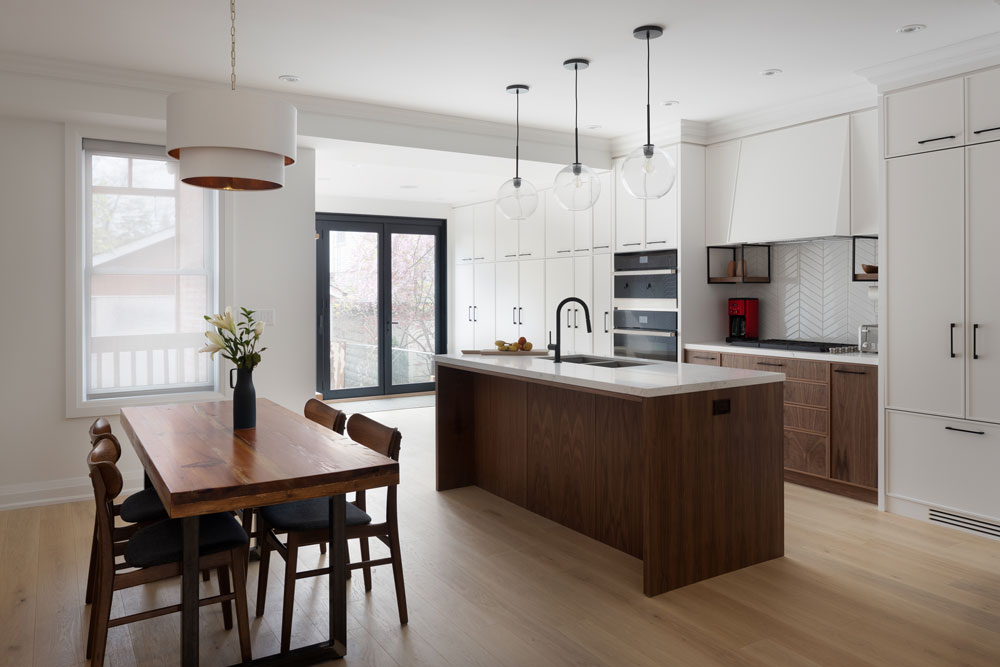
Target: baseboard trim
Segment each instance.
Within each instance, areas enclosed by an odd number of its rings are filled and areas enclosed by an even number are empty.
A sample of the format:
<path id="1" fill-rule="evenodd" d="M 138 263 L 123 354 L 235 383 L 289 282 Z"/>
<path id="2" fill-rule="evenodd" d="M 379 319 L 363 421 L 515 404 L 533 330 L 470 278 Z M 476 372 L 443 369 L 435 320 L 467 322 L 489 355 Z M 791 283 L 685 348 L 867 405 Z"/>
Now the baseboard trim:
<path id="1" fill-rule="evenodd" d="M 0 511 L 80 501 L 94 498 L 93 489 L 89 476 L 77 477 L 29 483 L 0 485 Z M 142 488 L 143 484 L 142 471 L 123 475 L 124 486 L 123 494 L 127 495 Z"/>

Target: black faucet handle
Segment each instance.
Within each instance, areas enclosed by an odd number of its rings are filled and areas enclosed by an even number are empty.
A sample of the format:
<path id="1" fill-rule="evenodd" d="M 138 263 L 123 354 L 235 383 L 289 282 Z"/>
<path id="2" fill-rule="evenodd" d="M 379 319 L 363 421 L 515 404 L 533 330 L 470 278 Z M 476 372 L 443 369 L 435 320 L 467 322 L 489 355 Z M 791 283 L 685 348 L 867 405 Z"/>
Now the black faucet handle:
<path id="1" fill-rule="evenodd" d="M 556 349 L 556 345 L 552 342 L 552 332 L 551 330 L 548 332 L 549 336 L 549 341 L 547 345 L 547 349 L 550 350 L 554 350 Z"/>

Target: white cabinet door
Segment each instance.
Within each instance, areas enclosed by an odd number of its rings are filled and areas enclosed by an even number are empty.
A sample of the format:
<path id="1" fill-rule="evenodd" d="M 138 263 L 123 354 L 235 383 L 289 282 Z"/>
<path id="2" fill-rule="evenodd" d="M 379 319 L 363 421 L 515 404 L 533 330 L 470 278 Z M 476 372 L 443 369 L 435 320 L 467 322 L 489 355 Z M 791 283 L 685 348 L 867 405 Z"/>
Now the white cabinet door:
<path id="1" fill-rule="evenodd" d="M 495 258 L 497 262 L 516 260 L 518 255 L 520 221 L 515 221 L 507 219 L 501 212 L 495 211 L 495 242 L 494 246 Z"/>
<path id="2" fill-rule="evenodd" d="M 566 352 L 573 344 L 572 313 L 572 307 L 564 307 L 559 324 L 555 320 L 557 306 L 566 297 L 573 296 L 574 280 L 574 259 L 570 257 L 564 257 L 545 260 L 545 343 L 549 342 L 550 333 L 552 342 L 556 342 L 557 326 L 561 329 L 562 342 L 563 346 L 562 352 Z"/>
<path id="3" fill-rule="evenodd" d="M 613 197 L 612 184 L 612 172 L 606 172 L 599 175 L 601 186 L 601 194 L 593 209 L 592 246 L 594 253 L 610 253 L 612 236 L 612 215 L 613 211 L 612 204 Z"/>
<path id="4" fill-rule="evenodd" d="M 851 116 L 851 235 L 879 235 L 879 220 L 883 205 L 879 193 L 879 170 L 882 161 L 878 149 L 878 118 L 876 109 L 850 115 Z"/>
<path id="5" fill-rule="evenodd" d="M 455 336 L 454 351 L 459 352 L 464 349 L 475 349 L 475 332 L 473 318 L 473 306 L 475 297 L 474 288 L 474 268 L 472 263 L 457 265 L 452 273 L 454 277 L 454 300 L 452 311 L 454 320 Z"/>
<path id="6" fill-rule="evenodd" d="M 615 199 L 615 243 L 616 251 L 621 252 L 637 251 L 642 249 L 644 240 L 645 209 L 644 200 L 636 199 L 629 194 L 620 180 L 620 169 L 622 161 L 620 158 L 616 163 L 614 171 Z"/>
<path id="7" fill-rule="evenodd" d="M 922 415 L 887 411 L 886 459 L 891 462 L 887 469 L 887 494 L 915 500 L 931 505 L 982 515 L 1000 520 L 1000 486 L 996 480 L 996 471 L 1000 469 L 1000 428 Z"/>
<path id="8" fill-rule="evenodd" d="M 593 208 L 583 211 L 578 211 L 573 213 L 574 226 L 573 241 L 573 246 L 574 254 L 579 255 L 592 253 L 593 215 Z"/>
<path id="9" fill-rule="evenodd" d="M 645 213 L 645 249 L 652 250 L 677 247 L 679 177 L 668 193 L 659 199 L 646 200 Z M 679 168 L 679 163 L 677 146 L 670 146 L 663 149 Z"/>
<path id="10" fill-rule="evenodd" d="M 966 78 L 966 112 L 967 116 L 966 125 L 966 143 L 970 144 L 1000 140 L 1000 68 L 978 73 Z"/>
<path id="11" fill-rule="evenodd" d="M 475 206 L 474 221 L 474 261 L 493 262 L 495 257 L 495 201 L 489 201 Z"/>
<path id="12" fill-rule="evenodd" d="M 959 418 L 964 417 L 965 395 L 965 340 L 964 319 L 965 248 L 964 241 L 965 203 L 964 150 L 948 150 L 893 159 L 887 162 L 888 239 L 887 243 L 888 317 L 885 353 L 887 360 L 887 407 Z"/>
<path id="13" fill-rule="evenodd" d="M 495 332 L 495 266 L 492 262 L 475 265 L 473 317 L 476 349 L 487 349 L 491 347 L 496 339 Z"/>
<path id="14" fill-rule="evenodd" d="M 459 264 L 473 262 L 474 252 L 474 206 L 465 206 L 453 209 L 453 214 L 448 227 L 448 234 L 454 238 L 454 263 Z"/>
<path id="15" fill-rule="evenodd" d="M 539 201 L 535 211 L 529 218 L 519 221 L 518 248 L 518 259 L 524 259 L 534 258 L 539 260 L 545 256 L 545 220 L 546 216 L 545 207 L 546 192 L 538 193 Z"/>
<path id="16" fill-rule="evenodd" d="M 962 146 L 965 142 L 964 79 L 956 78 L 887 95 L 884 99 L 886 140 L 885 152 L 886 158 Z"/>
<path id="17" fill-rule="evenodd" d="M 498 262 L 495 266 L 495 340 L 499 339 L 509 342 L 515 341 L 519 337 L 518 318 L 519 295 L 518 282 L 518 262 Z"/>
<path id="18" fill-rule="evenodd" d="M 545 192 L 545 208 L 546 222 L 545 226 L 546 252 L 546 257 L 559 257 L 572 254 L 574 225 L 573 212 L 567 210 L 562 207 L 550 190 Z"/>
<path id="19" fill-rule="evenodd" d="M 740 140 L 707 147 L 706 155 L 706 245 L 727 245 L 730 241 L 730 225 L 733 208 L 740 155 Z"/>
<path id="20" fill-rule="evenodd" d="M 612 355 L 611 332 L 613 326 L 611 289 L 612 273 L 612 256 L 608 253 L 593 256 L 593 303 L 591 307 L 593 330 L 593 354 L 608 356 Z"/>
<path id="21" fill-rule="evenodd" d="M 533 344 L 537 349 L 543 349 L 547 343 L 546 322 L 545 260 L 527 260 L 519 262 L 519 301 L 517 314 L 520 334 Z"/>
<path id="22" fill-rule="evenodd" d="M 574 257 L 574 295 L 585 302 L 591 317 L 592 330 L 595 322 L 595 309 L 593 299 L 593 270 L 592 257 Z M 591 354 L 593 350 L 593 334 L 587 332 L 585 312 L 579 304 L 573 302 L 566 307 L 572 307 L 573 350 L 577 354 Z"/>
<path id="23" fill-rule="evenodd" d="M 731 242 L 757 242 L 780 241 L 830 236 L 845 236 L 850 234 L 850 124 L 848 117 L 842 116 L 767 133 L 742 140 L 730 235 Z"/>
<path id="24" fill-rule="evenodd" d="M 1000 316 L 997 293 L 997 252 L 1000 247 L 1000 226 L 997 221 L 1000 210 L 1000 190 L 997 186 L 997 176 L 1000 172 L 1000 143 L 991 143 L 967 148 L 967 203 L 968 227 L 966 272 L 968 276 L 967 356 L 968 384 L 967 415 L 969 419 L 1000 422 Z"/>

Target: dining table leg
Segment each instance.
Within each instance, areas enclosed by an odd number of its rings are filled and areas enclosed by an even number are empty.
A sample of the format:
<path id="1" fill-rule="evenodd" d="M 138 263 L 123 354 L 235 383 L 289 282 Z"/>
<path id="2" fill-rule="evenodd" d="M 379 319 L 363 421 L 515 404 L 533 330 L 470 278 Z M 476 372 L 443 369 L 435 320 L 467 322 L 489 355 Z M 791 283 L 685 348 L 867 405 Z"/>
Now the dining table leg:
<path id="1" fill-rule="evenodd" d="M 186 667 L 198 666 L 199 659 L 199 516 L 181 518 L 183 551 L 181 617 L 181 666 Z"/>
<path id="2" fill-rule="evenodd" d="M 329 631 L 330 645 L 339 656 L 346 656 L 347 628 L 347 599 L 346 576 L 347 549 L 346 530 L 346 502 L 344 493 L 329 498 L 329 546 L 328 550 L 330 562 L 329 587 Z"/>

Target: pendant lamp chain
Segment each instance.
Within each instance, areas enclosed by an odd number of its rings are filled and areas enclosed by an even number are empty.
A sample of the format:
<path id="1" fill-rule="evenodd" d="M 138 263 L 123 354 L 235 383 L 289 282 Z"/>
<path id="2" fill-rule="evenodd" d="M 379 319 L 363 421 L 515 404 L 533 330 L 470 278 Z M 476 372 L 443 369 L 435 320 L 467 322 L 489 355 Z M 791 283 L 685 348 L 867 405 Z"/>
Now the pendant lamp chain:
<path id="1" fill-rule="evenodd" d="M 236 91 L 236 75 L 235 71 L 236 63 L 236 9 L 235 0 L 230 0 L 231 26 L 231 90 Z"/>

